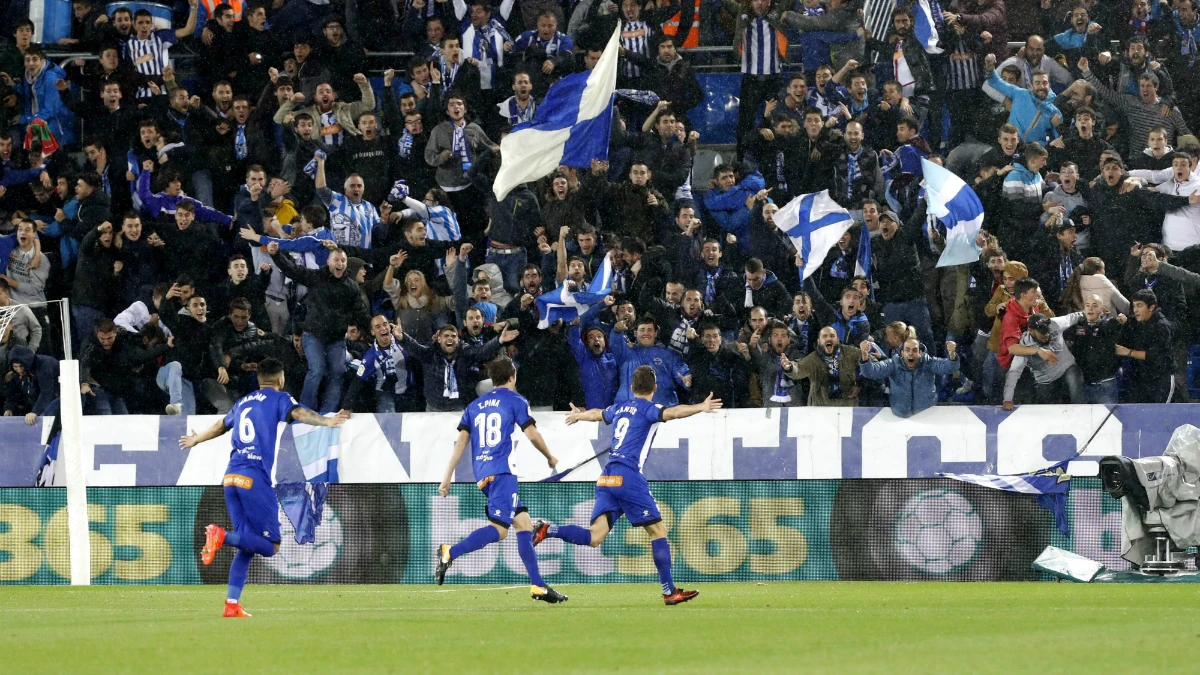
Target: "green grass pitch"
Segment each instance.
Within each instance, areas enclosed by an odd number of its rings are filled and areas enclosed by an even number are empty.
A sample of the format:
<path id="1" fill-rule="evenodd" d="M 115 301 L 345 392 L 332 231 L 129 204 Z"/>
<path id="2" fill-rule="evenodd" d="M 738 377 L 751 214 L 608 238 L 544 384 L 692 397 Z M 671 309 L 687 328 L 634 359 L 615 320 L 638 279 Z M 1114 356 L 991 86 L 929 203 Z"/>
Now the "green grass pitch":
<path id="1" fill-rule="evenodd" d="M 664 607 L 655 584 L 561 586 L 570 602 L 552 607 L 530 600 L 527 587 L 425 586 L 247 586 L 243 600 L 253 619 L 221 619 L 224 587 L 8 587 L 0 592 L 0 650 L 4 673 L 146 672 L 175 674 L 199 672 L 281 673 L 408 672 L 439 673 L 479 672 L 546 673 L 589 672 L 699 673 L 718 672 L 822 672 L 931 673 L 1118 672 L 1195 673 L 1200 652 L 1200 630 L 1195 623 L 1200 590 L 1195 586 L 1022 583 L 915 583 L 805 582 L 700 585 L 701 597 L 683 606 Z"/>

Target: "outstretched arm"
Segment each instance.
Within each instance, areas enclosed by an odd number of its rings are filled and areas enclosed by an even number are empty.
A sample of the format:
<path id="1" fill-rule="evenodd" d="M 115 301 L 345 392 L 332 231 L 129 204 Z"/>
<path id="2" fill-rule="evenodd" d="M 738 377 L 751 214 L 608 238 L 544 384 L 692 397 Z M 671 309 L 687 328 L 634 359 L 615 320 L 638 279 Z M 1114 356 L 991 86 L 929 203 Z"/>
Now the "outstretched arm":
<path id="1" fill-rule="evenodd" d="M 444 497 L 448 495 L 454 471 L 470 439 L 470 434 L 468 430 L 461 428 L 449 461 L 442 481 L 438 489 L 439 494 Z"/>
<path id="2" fill-rule="evenodd" d="M 179 443 L 181 449 L 189 449 L 203 442 L 217 438 L 221 436 L 228 430 L 223 419 L 218 420 L 210 427 L 199 434 L 193 433 L 180 438 Z"/>
<path id="3" fill-rule="evenodd" d="M 566 417 L 566 424 L 571 425 L 581 421 L 592 421 L 596 422 L 603 421 L 603 409 L 597 409 L 581 410 L 572 403 L 571 410 Z"/>
<path id="4" fill-rule="evenodd" d="M 344 409 L 339 411 L 338 414 L 332 417 L 326 417 L 306 408 L 298 407 L 293 408 L 289 416 L 292 420 L 313 426 L 323 426 L 331 428 L 337 428 L 350 418 L 352 412 Z"/>
<path id="5" fill-rule="evenodd" d="M 663 420 L 668 421 L 676 419 L 683 419 L 702 412 L 712 412 L 722 407 L 722 401 L 719 399 L 714 399 L 712 393 L 702 402 L 698 404 L 676 406 L 667 408 L 663 412 Z"/>

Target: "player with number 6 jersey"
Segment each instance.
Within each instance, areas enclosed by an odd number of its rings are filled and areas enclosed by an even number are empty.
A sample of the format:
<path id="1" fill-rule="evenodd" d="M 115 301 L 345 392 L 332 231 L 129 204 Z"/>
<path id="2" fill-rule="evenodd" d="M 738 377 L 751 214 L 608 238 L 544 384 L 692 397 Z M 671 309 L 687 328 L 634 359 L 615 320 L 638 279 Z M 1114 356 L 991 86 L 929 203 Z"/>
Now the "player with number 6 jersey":
<path id="1" fill-rule="evenodd" d="M 689 601 L 698 595 L 698 590 L 686 591 L 674 586 L 670 549 L 660 511 L 641 471 L 650 450 L 659 424 L 674 419 L 686 418 L 701 412 L 711 412 L 722 407 L 722 401 L 709 395 L 701 404 L 666 407 L 653 402 L 656 386 L 655 371 L 649 366 L 640 366 L 634 371 L 631 384 L 634 398 L 615 403 L 606 409 L 578 410 L 574 405 L 566 420 L 568 425 L 581 421 L 602 421 L 613 426 L 609 460 L 595 487 L 595 500 L 590 529 L 574 525 L 557 526 L 540 520 L 534 526 L 533 544 L 538 544 L 547 537 L 560 539 L 576 545 L 600 546 L 620 517 L 625 514 L 632 525 L 645 528 L 651 540 L 652 556 L 661 581 L 665 605 L 674 605 Z"/>
<path id="2" fill-rule="evenodd" d="M 230 568 L 225 617 L 250 617 L 240 604 L 240 596 L 247 578 L 249 566 L 255 553 L 268 558 L 278 552 L 281 540 L 277 498 L 273 485 L 273 474 L 279 425 L 296 421 L 315 426 L 337 427 L 350 417 L 349 411 L 341 410 L 336 417 L 324 417 L 302 406 L 290 395 L 282 391 L 285 383 L 282 363 L 274 359 L 264 359 L 258 366 L 257 373 L 260 389 L 240 399 L 225 417 L 200 434 L 193 433 L 180 439 L 180 448 L 188 449 L 233 430 L 231 456 L 223 481 L 225 498 L 232 526 L 227 530 L 213 523 L 205 528 L 206 541 L 200 557 L 204 565 L 211 564 L 217 551 L 225 544 L 238 548 Z"/>
<path id="3" fill-rule="evenodd" d="M 459 434 L 438 493 L 444 497 L 448 496 L 455 469 L 464 451 L 470 446 L 473 473 L 478 487 L 486 497 L 485 514 L 490 523 L 476 530 L 455 545 L 441 544 L 436 549 L 435 583 L 442 585 L 453 560 L 505 538 L 510 527 L 516 527 L 519 553 L 530 577 L 532 598 L 554 604 L 569 599 L 545 584 L 540 575 L 532 539 L 533 526 L 525 507 L 519 500 L 517 477 L 510 471 L 509 458 L 512 451 L 512 435 L 519 427 L 553 470 L 557 463 L 537 429 L 526 399 L 515 391 L 516 371 L 510 360 L 500 359 L 489 364 L 488 373 L 496 388 L 468 405 L 458 426 Z"/>

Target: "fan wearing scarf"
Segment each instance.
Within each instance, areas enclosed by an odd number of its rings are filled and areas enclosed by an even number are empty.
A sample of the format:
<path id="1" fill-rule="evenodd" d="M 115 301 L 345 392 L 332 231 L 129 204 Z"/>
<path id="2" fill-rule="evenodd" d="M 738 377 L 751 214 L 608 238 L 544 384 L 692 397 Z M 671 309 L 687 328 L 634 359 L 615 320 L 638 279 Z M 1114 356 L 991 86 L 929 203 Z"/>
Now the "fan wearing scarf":
<path id="1" fill-rule="evenodd" d="M 439 187 L 449 193 L 461 191 L 470 186 L 468 173 L 479 152 L 487 148 L 499 153 L 499 146 L 493 143 L 479 125 L 466 120 L 466 100 L 462 94 L 450 93 L 446 100 L 447 119 L 436 126 L 424 151 L 425 160 L 428 164 L 437 167 L 436 178 Z"/>
<path id="2" fill-rule="evenodd" d="M 749 340 L 749 348 L 757 371 L 764 408 L 802 406 L 802 394 L 794 380 L 785 370 L 785 365 L 791 366 L 801 356 L 793 344 L 787 325 L 776 319 L 770 319 L 764 327 L 754 331 Z M 761 342 L 764 335 L 767 339 L 765 345 Z"/>
<path id="3" fill-rule="evenodd" d="M 859 388 L 857 377 L 857 366 L 861 359 L 861 352 L 857 347 L 842 344 L 834 327 L 826 326 L 819 331 L 818 348 L 797 362 L 790 361 L 785 354 L 780 357 L 782 371 L 793 380 L 809 379 L 810 383 L 808 406 L 857 406 Z"/>
<path id="4" fill-rule="evenodd" d="M 474 396 L 474 390 L 466 386 L 472 369 L 494 357 L 502 345 L 514 341 L 520 332 L 506 325 L 499 335 L 478 346 L 461 344 L 457 328 L 452 324 L 443 325 L 434 335 L 434 343 L 429 345 L 421 344 L 404 332 L 402 326 L 397 322 L 394 332 L 399 335 L 401 348 L 421 362 L 424 373 L 424 392 L 427 412 L 461 412 Z"/>

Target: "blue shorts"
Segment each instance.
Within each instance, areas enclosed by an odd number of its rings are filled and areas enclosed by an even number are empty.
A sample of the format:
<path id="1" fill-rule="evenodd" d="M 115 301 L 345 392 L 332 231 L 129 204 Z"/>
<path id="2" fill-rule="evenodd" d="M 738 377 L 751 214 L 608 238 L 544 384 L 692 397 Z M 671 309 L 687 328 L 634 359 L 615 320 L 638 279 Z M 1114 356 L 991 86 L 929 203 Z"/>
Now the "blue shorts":
<path id="1" fill-rule="evenodd" d="M 643 475 L 638 471 L 610 463 L 596 484 L 595 495 L 595 504 L 591 519 L 593 523 L 602 515 L 608 518 L 610 527 L 624 514 L 634 526 L 646 526 L 660 522 L 662 518 L 656 502 L 649 489 L 648 483 Z"/>
<path id="2" fill-rule="evenodd" d="M 479 481 L 478 485 L 488 500 L 484 511 L 489 521 L 509 528 L 516 514 L 529 511 L 520 501 L 518 491 L 518 481 L 515 475 L 506 473 L 491 476 Z"/>
<path id="3" fill-rule="evenodd" d="M 225 498 L 232 525 L 232 530 L 236 532 L 248 531 L 261 536 L 276 544 L 281 542 L 278 501 L 270 479 L 260 470 L 229 467 L 223 481 Z"/>

